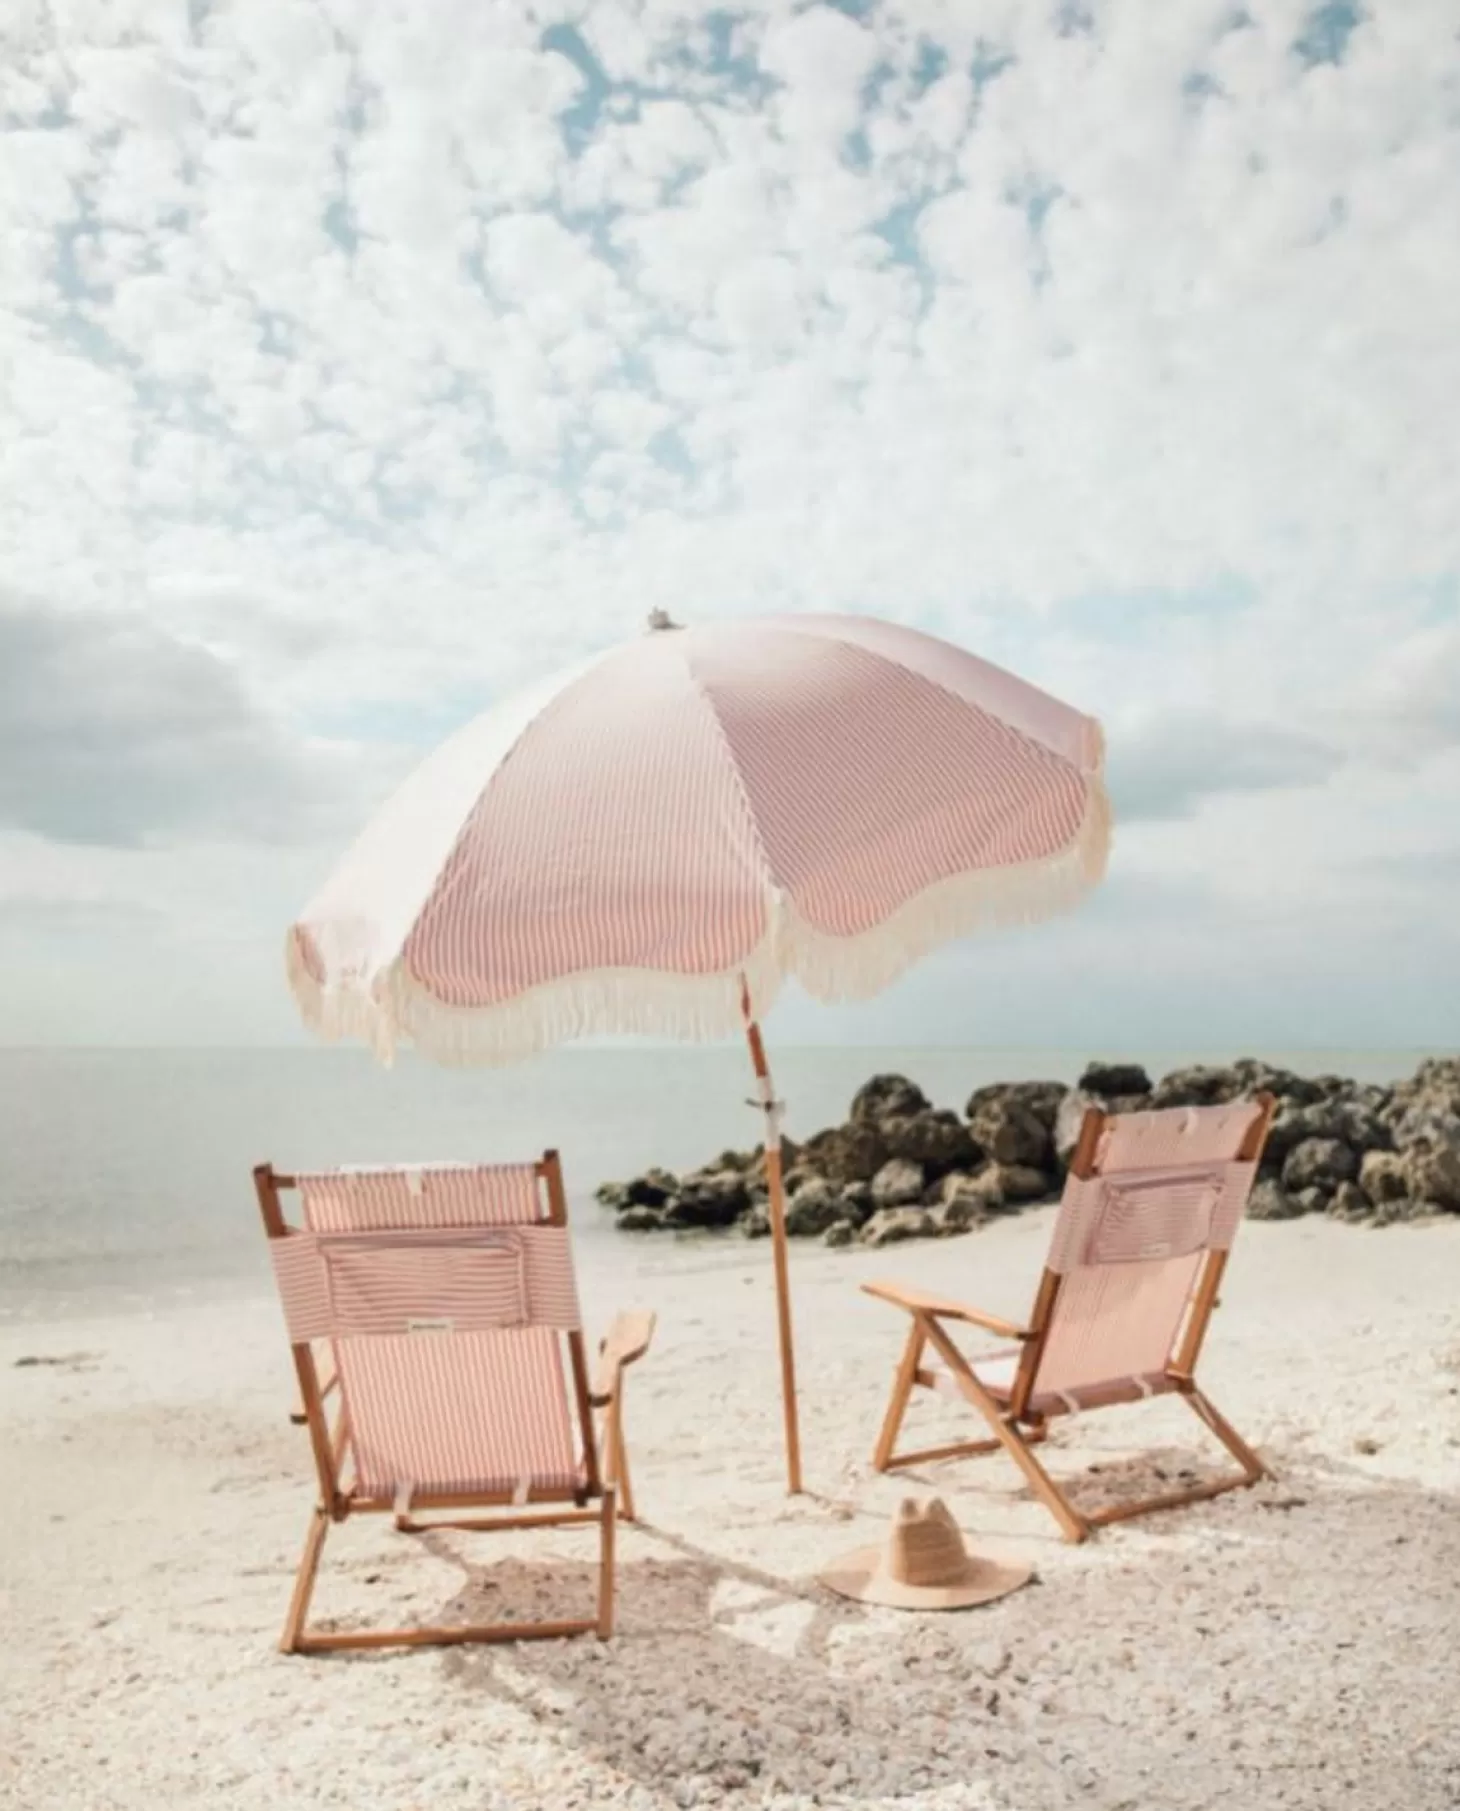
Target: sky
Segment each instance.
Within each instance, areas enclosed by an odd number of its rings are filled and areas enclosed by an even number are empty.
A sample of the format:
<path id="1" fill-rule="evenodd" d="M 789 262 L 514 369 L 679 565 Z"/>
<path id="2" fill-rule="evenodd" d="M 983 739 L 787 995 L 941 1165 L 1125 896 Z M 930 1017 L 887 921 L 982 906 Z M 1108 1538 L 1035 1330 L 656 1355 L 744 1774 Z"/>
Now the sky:
<path id="1" fill-rule="evenodd" d="M 282 967 L 283 931 L 390 786 L 453 727 L 534 677 L 638 631 L 656 606 L 684 621 L 788 609 L 865 611 L 951 637 L 1103 720 L 1117 828 L 1107 884 L 1072 917 L 947 950 L 873 1004 L 834 1009 L 787 997 L 772 1019 L 782 1040 L 1236 1049 L 1454 1047 L 1460 1018 L 1460 329 L 1460 37 L 1453 2 L 919 0 L 707 9 L 699 0 L 377 3 L 366 0 L 6 0 L 0 28 L 0 1043 L 302 1043 Z"/>

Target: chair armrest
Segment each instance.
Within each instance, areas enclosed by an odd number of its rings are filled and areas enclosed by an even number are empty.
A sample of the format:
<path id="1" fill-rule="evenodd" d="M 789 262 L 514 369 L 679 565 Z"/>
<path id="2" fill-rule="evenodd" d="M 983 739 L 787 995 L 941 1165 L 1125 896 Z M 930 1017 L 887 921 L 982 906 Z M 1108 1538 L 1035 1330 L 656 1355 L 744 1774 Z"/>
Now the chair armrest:
<path id="1" fill-rule="evenodd" d="M 979 1327 L 1006 1339 L 1025 1340 L 1034 1337 L 1034 1329 L 1020 1326 L 967 1305 L 913 1288 L 888 1282 L 872 1282 L 860 1285 L 864 1292 L 916 1314 L 926 1314 L 939 1319 L 955 1320 Z"/>
<path id="2" fill-rule="evenodd" d="M 647 1311 L 632 1311 L 619 1314 L 600 1343 L 599 1358 L 590 1394 L 594 1407 L 605 1406 L 617 1390 L 623 1369 L 644 1355 L 650 1345 L 656 1325 L 656 1315 Z"/>

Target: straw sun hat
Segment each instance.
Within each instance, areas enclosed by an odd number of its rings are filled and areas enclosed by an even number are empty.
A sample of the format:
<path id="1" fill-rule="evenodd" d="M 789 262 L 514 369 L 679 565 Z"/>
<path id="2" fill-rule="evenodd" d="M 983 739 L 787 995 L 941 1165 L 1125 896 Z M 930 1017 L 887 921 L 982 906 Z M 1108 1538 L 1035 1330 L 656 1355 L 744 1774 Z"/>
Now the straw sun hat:
<path id="1" fill-rule="evenodd" d="M 1034 1569 L 1028 1564 L 970 1554 L 959 1529 L 941 1498 L 922 1503 L 907 1497 L 896 1511 L 885 1543 L 848 1554 L 819 1576 L 822 1584 L 841 1595 L 871 1604 L 914 1610 L 949 1610 L 985 1604 L 1009 1593 L 1028 1582 Z"/>

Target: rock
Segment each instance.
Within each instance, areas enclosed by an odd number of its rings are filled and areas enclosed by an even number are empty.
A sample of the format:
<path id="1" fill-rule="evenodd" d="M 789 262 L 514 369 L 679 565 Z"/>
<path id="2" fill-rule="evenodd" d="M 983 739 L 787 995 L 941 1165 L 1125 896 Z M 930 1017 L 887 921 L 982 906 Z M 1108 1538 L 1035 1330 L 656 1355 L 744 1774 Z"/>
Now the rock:
<path id="1" fill-rule="evenodd" d="M 871 1193 L 874 1206 L 880 1210 L 895 1209 L 920 1200 L 926 1185 L 926 1179 L 920 1164 L 903 1159 L 895 1159 L 884 1165 L 872 1180 Z"/>
<path id="2" fill-rule="evenodd" d="M 859 1227 L 873 1214 L 874 1206 L 870 1184 L 865 1182 L 857 1182 L 846 1185 L 841 1192 L 841 1210 L 844 1216 Z"/>
<path id="3" fill-rule="evenodd" d="M 1150 1107 L 1157 1108 L 1185 1105 L 1210 1105 L 1231 1101 L 1246 1092 L 1246 1081 L 1234 1068 L 1209 1065 L 1194 1065 L 1170 1072 L 1150 1092 Z"/>
<path id="4" fill-rule="evenodd" d="M 896 1074 L 880 1074 L 873 1077 L 858 1090 L 851 1105 L 850 1118 L 853 1123 L 876 1123 L 890 1117 L 904 1118 L 927 1111 L 931 1104 L 919 1088 L 907 1078 Z"/>
<path id="5" fill-rule="evenodd" d="M 1418 1146 L 1441 1146 L 1460 1147 L 1460 1116 L 1447 1108 L 1430 1105 L 1419 1105 L 1407 1109 L 1388 1128 L 1392 1145 L 1402 1150 Z"/>
<path id="6" fill-rule="evenodd" d="M 738 1223 L 739 1230 L 743 1236 L 749 1239 L 768 1237 L 771 1231 L 768 1206 L 764 1201 L 757 1201 L 741 1218 Z"/>
<path id="7" fill-rule="evenodd" d="M 1460 1058 L 1428 1059 L 1419 1065 L 1412 1079 L 1394 1086 L 1383 1115 L 1392 1130 L 1395 1144 L 1402 1150 L 1417 1144 L 1460 1147 Z"/>
<path id="8" fill-rule="evenodd" d="M 1057 1192 L 1057 1185 L 1041 1172 L 1022 1166 L 1010 1166 L 990 1163 L 973 1175 L 958 1174 L 943 1179 L 940 1190 L 940 1205 L 946 1207 L 959 1200 L 965 1199 L 976 1204 L 983 1216 L 1015 1208 L 1022 1203 L 1048 1198 Z"/>
<path id="9" fill-rule="evenodd" d="M 1290 1101 L 1297 1106 L 1319 1100 L 1322 1091 L 1315 1083 L 1292 1072 L 1251 1058 L 1241 1058 L 1231 1066 L 1231 1072 L 1238 1084 L 1238 1094 L 1254 1095 L 1260 1092 L 1271 1093 L 1279 1102 Z"/>
<path id="10" fill-rule="evenodd" d="M 1036 1080 L 1032 1081 L 993 1084 L 979 1088 L 970 1097 L 965 1107 L 965 1117 L 972 1123 L 986 1107 L 1015 1103 L 1038 1119 L 1052 1136 L 1059 1108 L 1069 1089 L 1067 1084 L 1059 1081 Z"/>
<path id="11" fill-rule="evenodd" d="M 1299 1215 L 1303 1215 L 1326 1212 L 1331 1198 L 1330 1192 L 1326 1189 L 1316 1186 L 1309 1186 L 1296 1191 L 1289 1191 L 1288 1198 Z"/>
<path id="12" fill-rule="evenodd" d="M 814 1178 L 803 1183 L 787 1203 L 785 1220 L 787 1234 L 793 1236 L 812 1236 L 822 1234 L 832 1225 L 843 1218 L 841 1196 L 834 1184 L 823 1178 Z"/>
<path id="13" fill-rule="evenodd" d="M 676 1195 L 679 1186 L 678 1179 L 666 1170 L 654 1168 L 624 1185 L 623 1199 L 626 1206 L 661 1207 Z"/>
<path id="14" fill-rule="evenodd" d="M 1027 1106 L 1017 1099 L 984 1102 L 970 1123 L 972 1138 L 978 1149 L 1000 1164 L 1045 1168 L 1053 1160 L 1054 1150 L 1050 1127 Z"/>
<path id="15" fill-rule="evenodd" d="M 595 1191 L 595 1199 L 602 1205 L 616 1211 L 620 1211 L 629 1205 L 627 1186 L 623 1182 L 602 1182 Z"/>
<path id="16" fill-rule="evenodd" d="M 1340 1183 L 1326 1209 L 1330 1217 L 1347 1222 L 1368 1221 L 1373 1216 L 1374 1207 L 1362 1188 L 1356 1182 L 1347 1181 Z"/>
<path id="17" fill-rule="evenodd" d="M 1374 1208 L 1368 1224 L 1375 1228 L 1404 1223 L 1421 1223 L 1442 1217 L 1444 1212 L 1434 1203 L 1421 1200 L 1404 1199 L 1389 1202 Z"/>
<path id="18" fill-rule="evenodd" d="M 1338 1139 L 1329 1137 L 1310 1137 L 1293 1146 L 1283 1163 L 1282 1180 L 1284 1187 L 1291 1193 L 1317 1187 L 1327 1195 L 1332 1193 L 1339 1183 L 1354 1180 L 1359 1172 L 1359 1161 L 1352 1150 Z"/>
<path id="19" fill-rule="evenodd" d="M 1311 1140 L 1346 1141 L 1350 1123 L 1340 1103 L 1321 1100 L 1307 1105 L 1282 1104 L 1273 1119 L 1260 1163 L 1262 1174 L 1278 1173 L 1282 1170 L 1290 1153 L 1303 1143 Z"/>
<path id="20" fill-rule="evenodd" d="M 852 1221 L 840 1219 L 831 1224 L 826 1230 L 823 1241 L 827 1246 L 836 1248 L 849 1246 L 856 1242 L 857 1228 Z"/>
<path id="21" fill-rule="evenodd" d="M 1306 1211 L 1305 1207 L 1291 1198 L 1277 1181 L 1268 1179 L 1257 1182 L 1251 1192 L 1246 1211 L 1249 1218 L 1256 1220 L 1283 1220 L 1299 1217 Z"/>
<path id="22" fill-rule="evenodd" d="M 632 1204 L 620 1212 L 616 1223 L 619 1229 L 633 1232 L 663 1230 L 669 1223 L 666 1217 L 660 1209 L 640 1204 Z"/>
<path id="23" fill-rule="evenodd" d="M 1460 1212 L 1460 1151 L 1453 1146 L 1437 1144 L 1427 1147 L 1412 1147 L 1402 1154 L 1410 1199 L 1430 1204 L 1447 1213 Z"/>
<path id="24" fill-rule="evenodd" d="M 1460 1111 L 1460 1056 L 1422 1060 L 1411 1079 L 1396 1085 L 1392 1091 L 1396 1105 L 1402 1109 L 1419 1102 L 1444 1106 Z"/>
<path id="25" fill-rule="evenodd" d="M 997 1191 L 1001 1202 L 1005 1204 L 1033 1202 L 1048 1198 L 1058 1192 L 1057 1185 L 1041 1171 L 1030 1166 L 993 1164 L 986 1173 L 989 1179 L 986 1186 Z"/>
<path id="26" fill-rule="evenodd" d="M 1076 1084 L 1080 1091 L 1107 1100 L 1115 1097 L 1148 1096 L 1152 1090 L 1152 1084 L 1146 1070 L 1138 1064 L 1090 1062 Z"/>
<path id="27" fill-rule="evenodd" d="M 678 1198 L 673 1204 L 672 1217 L 677 1224 L 689 1227 L 724 1227 L 736 1222 L 749 1205 L 749 1191 L 745 1177 L 738 1171 L 697 1172 L 683 1180 Z"/>
<path id="28" fill-rule="evenodd" d="M 968 1190 L 954 1193 L 933 1210 L 932 1215 L 941 1234 L 948 1235 L 971 1230 L 984 1224 L 990 1216 L 989 1204 L 983 1197 Z"/>
<path id="29" fill-rule="evenodd" d="M 861 1243 L 875 1247 L 911 1239 L 937 1236 L 939 1229 L 937 1214 L 919 1208 L 891 1207 L 876 1211 L 861 1231 Z"/>
<path id="30" fill-rule="evenodd" d="M 801 1147 L 800 1159 L 809 1169 L 838 1183 L 866 1182 L 871 1179 L 893 1153 L 888 1147 L 879 1125 L 868 1121 L 855 1121 L 847 1126 L 830 1128 L 818 1133 Z"/>
<path id="31" fill-rule="evenodd" d="M 1086 1112 L 1092 1107 L 1099 1108 L 1103 1103 L 1077 1089 L 1071 1089 L 1066 1094 L 1059 1108 L 1053 1135 L 1055 1158 L 1061 1173 L 1068 1170 L 1078 1141 Z"/>
<path id="32" fill-rule="evenodd" d="M 928 1176 L 937 1177 L 975 1161 L 979 1153 L 969 1130 L 952 1111 L 930 1109 L 916 1114 L 888 1116 L 877 1127 L 890 1159 L 900 1159 L 919 1165 Z"/>
<path id="33" fill-rule="evenodd" d="M 987 1193 L 980 1179 L 986 1172 L 988 1165 L 976 1174 L 964 1172 L 954 1172 L 942 1178 L 938 1186 L 939 1202 L 944 1205 L 964 1194 L 982 1203 L 987 1204 Z"/>
<path id="34" fill-rule="evenodd" d="M 1342 1104 L 1343 1136 L 1345 1142 L 1358 1153 L 1389 1150 L 1394 1147 L 1394 1136 L 1383 1116 L 1382 1104 L 1351 1097 Z"/>
<path id="35" fill-rule="evenodd" d="M 1410 1189 L 1404 1158 L 1392 1152 L 1369 1152 L 1362 1158 L 1359 1174 L 1359 1185 L 1370 1203 L 1376 1206 L 1406 1198 Z"/>

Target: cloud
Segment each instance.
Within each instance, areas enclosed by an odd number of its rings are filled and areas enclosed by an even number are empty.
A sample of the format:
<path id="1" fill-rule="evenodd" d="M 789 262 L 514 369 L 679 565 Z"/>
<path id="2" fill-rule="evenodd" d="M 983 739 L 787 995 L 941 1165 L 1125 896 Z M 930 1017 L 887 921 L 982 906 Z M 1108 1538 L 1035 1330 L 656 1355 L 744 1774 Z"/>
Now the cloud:
<path id="1" fill-rule="evenodd" d="M 1446 620 L 1429 624 L 1385 650 L 1383 657 L 1362 675 L 1359 696 L 1363 728 L 1379 756 L 1401 762 L 1416 761 L 1460 746 L 1460 621 Z"/>
<path id="2" fill-rule="evenodd" d="M 1246 794 L 1320 785 L 1343 767 L 1344 752 L 1313 737 L 1262 724 L 1184 714 L 1155 718 L 1112 737 L 1107 765 L 1112 801 L 1119 822 L 1136 822 L 1189 817 L 1203 799 L 1219 794 Z"/>
<path id="3" fill-rule="evenodd" d="M 63 896 L 0 897 L 0 935 L 11 934 L 42 940 L 126 934 L 149 936 L 165 933 L 168 927 L 167 915 L 159 908 L 125 900 L 79 898 Z"/>
<path id="4" fill-rule="evenodd" d="M 231 665 L 202 645 L 190 644 L 129 618 L 89 611 L 59 612 L 14 597 L 0 604 L 0 828 L 22 829 L 63 841 L 128 846 L 199 837 L 281 843 L 326 835 L 360 805 L 357 773 L 334 751 L 313 746 L 270 716 L 249 694 Z"/>

